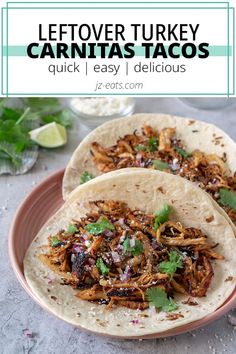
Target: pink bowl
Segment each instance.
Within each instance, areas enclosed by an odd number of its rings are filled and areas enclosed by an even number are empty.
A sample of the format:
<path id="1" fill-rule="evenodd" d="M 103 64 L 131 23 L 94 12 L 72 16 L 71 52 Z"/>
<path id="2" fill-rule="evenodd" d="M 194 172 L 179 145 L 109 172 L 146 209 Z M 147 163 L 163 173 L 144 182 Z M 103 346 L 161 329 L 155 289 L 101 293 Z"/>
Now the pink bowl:
<path id="1" fill-rule="evenodd" d="M 40 229 L 47 220 L 51 216 L 56 212 L 63 203 L 61 189 L 64 170 L 60 170 L 47 178 L 39 185 L 33 189 L 31 193 L 26 197 L 17 210 L 10 229 L 9 238 L 9 253 L 12 266 L 17 278 L 27 293 L 43 308 L 50 312 L 50 308 L 45 307 L 43 303 L 35 296 L 28 285 L 24 276 L 23 267 L 23 261 L 25 253 L 31 242 Z M 131 337 L 129 338 L 144 339 L 159 338 L 181 334 L 198 328 L 208 324 L 214 321 L 225 314 L 231 309 L 236 306 L 236 288 L 234 291 L 221 307 L 211 314 L 200 320 L 195 321 L 186 325 L 183 325 L 165 332 L 137 337 Z"/>

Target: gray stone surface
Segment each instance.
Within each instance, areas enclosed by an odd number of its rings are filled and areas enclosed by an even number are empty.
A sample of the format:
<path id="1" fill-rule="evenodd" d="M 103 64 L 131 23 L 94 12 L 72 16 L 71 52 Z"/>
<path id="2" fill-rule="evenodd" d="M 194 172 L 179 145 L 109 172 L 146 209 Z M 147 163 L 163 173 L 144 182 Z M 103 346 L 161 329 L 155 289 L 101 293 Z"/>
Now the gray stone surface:
<path id="1" fill-rule="evenodd" d="M 69 143 L 66 147 L 49 151 L 41 149 L 39 158 L 37 163 L 29 173 L 23 176 L 0 176 L 0 267 L 1 271 L 0 290 L 0 353 L 9 354 L 34 353 L 44 354 L 48 353 L 65 354 L 75 353 L 84 354 L 89 354 L 93 353 L 100 354 L 137 353 L 143 354 L 166 353 L 186 354 L 191 353 L 236 353 L 236 327 L 229 323 L 229 314 L 217 321 L 201 329 L 175 337 L 163 339 L 143 341 L 133 340 L 116 340 L 85 333 L 57 319 L 40 308 L 23 290 L 16 279 L 9 262 L 7 247 L 8 231 L 14 214 L 18 205 L 32 189 L 36 185 L 44 178 L 53 172 L 65 166 L 72 152 L 80 140 L 89 130 L 78 124 L 70 133 Z M 213 111 L 201 111 L 187 106 L 175 98 L 146 98 L 137 100 L 136 112 L 160 112 L 171 113 L 196 118 L 215 123 L 236 139 L 236 104 L 223 110 Z M 33 332 L 32 338 L 27 337 L 23 332 L 25 328 Z M 235 315 L 236 322 L 236 312 L 231 311 L 231 316 Z"/>

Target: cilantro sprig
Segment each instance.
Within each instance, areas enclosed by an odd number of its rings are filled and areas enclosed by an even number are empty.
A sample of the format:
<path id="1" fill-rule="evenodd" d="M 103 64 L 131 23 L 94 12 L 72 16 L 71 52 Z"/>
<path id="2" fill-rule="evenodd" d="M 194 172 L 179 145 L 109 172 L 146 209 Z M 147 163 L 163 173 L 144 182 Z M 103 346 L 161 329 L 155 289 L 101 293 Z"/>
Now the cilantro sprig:
<path id="1" fill-rule="evenodd" d="M 104 262 L 102 258 L 98 258 L 96 262 L 96 265 L 99 271 L 102 275 L 105 275 L 109 273 L 110 269 Z"/>
<path id="2" fill-rule="evenodd" d="M 176 310 L 178 307 L 178 306 L 174 301 L 172 298 L 168 299 L 166 292 L 161 288 L 159 287 L 154 287 L 152 288 L 151 288 L 146 291 L 146 295 L 148 300 L 151 305 L 155 306 L 158 310 L 162 311 L 169 312 Z"/>
<path id="3" fill-rule="evenodd" d="M 23 152 L 28 149 L 31 149 L 36 143 L 30 139 L 29 131 L 37 124 L 44 124 L 54 122 L 61 124 L 67 128 L 71 126 L 72 120 L 72 116 L 67 109 L 62 109 L 61 105 L 58 99 L 52 98 L 32 98 L 23 99 L 27 105 L 27 109 L 18 109 L 6 107 L 7 99 L 1 100 L 0 103 L 0 164 L 7 162 L 18 168 L 23 163 Z M 45 116 L 45 113 L 53 110 L 57 110 L 55 114 Z M 32 124 L 33 120 L 37 122 Z"/>
<path id="4" fill-rule="evenodd" d="M 82 175 L 80 177 L 80 184 L 83 184 L 94 178 L 94 176 L 90 173 L 88 171 L 84 171 Z"/>
<path id="5" fill-rule="evenodd" d="M 101 217 L 97 222 L 93 223 L 91 223 L 85 226 L 85 230 L 94 235 L 97 235 L 102 233 L 107 230 L 113 230 L 115 229 L 113 224 L 105 217 Z"/>
<path id="6" fill-rule="evenodd" d="M 142 151 L 147 151 L 147 146 L 143 145 L 144 144 L 140 144 L 136 146 L 135 146 L 134 150 L 137 152 Z"/>
<path id="7" fill-rule="evenodd" d="M 170 168 L 170 166 L 166 163 L 159 160 L 152 160 L 152 163 L 155 169 L 162 171 L 165 170 L 169 170 Z"/>
<path id="8" fill-rule="evenodd" d="M 186 158 L 192 155 L 190 154 L 192 153 L 189 153 L 183 149 L 179 147 L 175 147 L 174 150 L 178 152 L 182 157 Z"/>
<path id="9" fill-rule="evenodd" d="M 76 226 L 72 224 L 68 226 L 67 231 L 69 233 L 73 234 L 77 232 L 78 230 Z"/>
<path id="10" fill-rule="evenodd" d="M 57 247 L 61 242 L 56 236 L 52 236 L 50 242 L 51 240 L 51 246 L 53 247 Z"/>
<path id="11" fill-rule="evenodd" d="M 152 152 L 157 151 L 159 143 L 158 139 L 156 137 L 152 137 L 148 140 L 148 144 L 150 152 Z"/>
<path id="12" fill-rule="evenodd" d="M 173 277 L 173 276 L 178 268 L 183 268 L 183 264 L 182 257 L 175 251 L 171 251 L 169 254 L 169 259 L 168 261 L 164 261 L 159 264 L 159 269 L 161 273 L 165 273 L 169 275 L 171 280 Z"/>
<path id="13" fill-rule="evenodd" d="M 236 210 L 236 194 L 225 188 L 221 188 L 219 192 L 220 197 L 219 202 L 221 204 L 225 206 L 227 206 L 231 208 Z"/>
<path id="14" fill-rule="evenodd" d="M 135 241 L 134 246 L 131 246 L 130 242 L 131 240 L 130 238 L 126 238 L 123 243 L 123 253 L 126 254 L 124 253 L 130 252 L 133 256 L 137 256 L 144 252 L 144 250 L 143 245 L 141 241 L 137 239 Z"/>
<path id="15" fill-rule="evenodd" d="M 162 209 L 156 212 L 155 213 L 154 225 L 153 226 L 154 230 L 157 231 L 157 230 L 160 226 L 160 225 L 169 220 L 169 218 L 171 211 L 171 207 L 167 204 L 165 203 L 162 208 Z"/>

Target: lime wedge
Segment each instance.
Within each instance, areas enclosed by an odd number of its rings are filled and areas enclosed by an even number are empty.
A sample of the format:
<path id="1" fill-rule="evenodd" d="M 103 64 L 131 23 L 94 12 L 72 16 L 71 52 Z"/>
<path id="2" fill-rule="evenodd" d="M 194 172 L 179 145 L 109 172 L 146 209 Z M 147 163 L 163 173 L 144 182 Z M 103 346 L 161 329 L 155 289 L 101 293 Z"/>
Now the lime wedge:
<path id="1" fill-rule="evenodd" d="M 65 128 L 61 125 L 57 123 L 53 122 L 33 130 L 29 132 L 30 136 L 30 138 L 39 144 L 40 146 L 48 148 L 54 148 L 62 146 L 66 144 L 67 142 L 67 133 Z"/>

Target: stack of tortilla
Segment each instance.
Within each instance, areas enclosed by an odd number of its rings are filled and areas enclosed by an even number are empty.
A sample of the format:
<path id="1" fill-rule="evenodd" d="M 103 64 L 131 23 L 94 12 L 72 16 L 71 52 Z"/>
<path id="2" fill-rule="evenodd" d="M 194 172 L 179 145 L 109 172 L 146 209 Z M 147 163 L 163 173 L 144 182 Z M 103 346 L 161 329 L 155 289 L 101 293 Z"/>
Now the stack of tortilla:
<path id="1" fill-rule="evenodd" d="M 110 121 L 93 130 L 79 145 L 73 154 L 65 172 L 62 191 L 65 202 L 61 209 L 44 225 L 30 246 L 26 254 L 24 262 L 24 271 L 27 282 L 34 293 L 47 308 L 61 318 L 77 326 L 97 333 L 123 337 L 137 337 L 161 333 L 203 318 L 212 313 L 226 301 L 235 289 L 236 281 L 236 259 L 234 255 L 236 247 L 235 230 L 234 210 L 232 198 L 228 206 L 220 200 L 219 195 L 213 198 L 206 188 L 201 188 L 201 181 L 188 181 L 183 175 L 179 176 L 170 168 L 146 168 L 151 164 L 128 166 L 124 168 L 114 169 L 110 172 L 103 173 L 106 169 L 95 162 L 95 157 L 93 151 L 93 143 L 99 144 L 104 149 L 115 147 L 122 138 L 128 135 L 142 136 L 144 126 L 147 126 L 158 132 L 171 128 L 175 131 L 175 144 L 179 141 L 184 144 L 184 149 L 180 149 L 182 155 L 196 151 L 202 152 L 207 156 L 217 156 L 224 163 L 226 176 L 233 179 L 236 168 L 236 145 L 230 137 L 217 127 L 200 121 L 162 114 L 138 114 L 133 116 Z M 62 285 L 60 276 L 40 261 L 38 256 L 45 251 L 48 236 L 56 233 L 61 229 L 66 229 L 72 220 L 77 220 L 85 216 L 90 210 L 90 202 L 96 200 L 115 200 L 126 202 L 131 209 L 139 209 L 149 214 L 161 209 L 166 202 L 173 210 L 172 218 L 187 227 L 193 227 L 201 229 L 207 236 L 210 242 L 218 245 L 217 251 L 224 256 L 223 260 L 213 263 L 214 275 L 206 296 L 197 299 L 198 306 L 190 306 L 187 302 L 189 296 L 179 293 L 175 299 L 179 304 L 178 313 L 182 315 L 171 320 L 167 319 L 165 312 L 148 310 L 140 311 L 119 307 L 112 308 L 107 311 L 106 306 L 76 298 L 76 290 L 68 286 Z M 81 177 L 85 172 L 93 179 L 81 185 Z M 223 186 L 223 191 L 229 191 L 236 198 L 233 183 L 230 179 L 231 188 Z M 53 279 L 53 285 L 48 293 L 48 279 Z M 213 164 L 218 165 L 218 160 L 213 158 Z M 136 322 L 132 322 L 135 317 Z"/>

